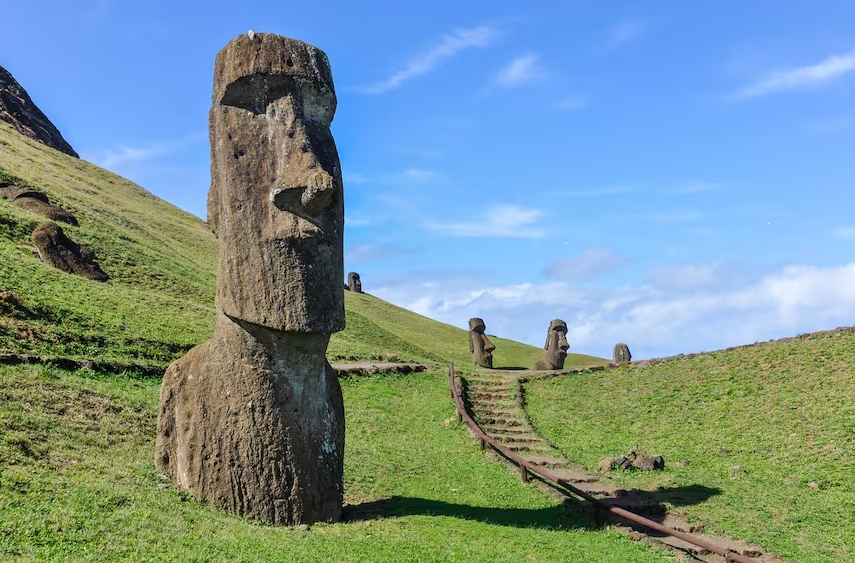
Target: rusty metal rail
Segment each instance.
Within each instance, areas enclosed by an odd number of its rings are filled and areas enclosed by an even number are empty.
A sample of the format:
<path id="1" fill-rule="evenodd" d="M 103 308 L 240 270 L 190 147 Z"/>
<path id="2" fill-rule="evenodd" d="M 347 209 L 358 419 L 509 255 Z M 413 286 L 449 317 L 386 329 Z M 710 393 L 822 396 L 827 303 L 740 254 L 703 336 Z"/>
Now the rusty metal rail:
<path id="1" fill-rule="evenodd" d="M 755 560 L 731 550 L 726 549 L 684 532 L 663 525 L 622 508 L 611 505 L 577 488 L 570 483 L 546 469 L 531 463 L 487 435 L 468 413 L 459 391 L 453 363 L 450 363 L 449 368 L 451 395 L 455 402 L 458 420 L 465 423 L 476 436 L 483 451 L 487 445 L 498 453 L 518 466 L 522 481 L 528 483 L 530 473 L 536 475 L 549 484 L 554 483 L 559 487 L 592 504 L 596 509 L 609 512 L 663 534 L 669 535 L 724 557 L 727 562 L 746 563 L 759 563 Z"/>

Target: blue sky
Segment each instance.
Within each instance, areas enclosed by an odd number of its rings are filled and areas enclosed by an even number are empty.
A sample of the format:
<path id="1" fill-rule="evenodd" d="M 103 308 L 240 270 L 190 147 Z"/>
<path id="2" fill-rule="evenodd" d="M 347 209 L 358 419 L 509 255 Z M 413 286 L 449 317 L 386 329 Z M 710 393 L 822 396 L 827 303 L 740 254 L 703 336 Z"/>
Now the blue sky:
<path id="1" fill-rule="evenodd" d="M 333 127 L 344 170 L 346 202 L 345 269 L 359 271 L 366 291 L 423 314 L 464 328 L 472 315 L 485 318 L 487 332 L 540 346 L 551 318 L 566 320 L 572 351 L 609 357 L 615 341 L 627 342 L 636 358 L 708 350 L 855 323 L 855 5 L 851 1 L 803 2 L 461 2 L 169 2 L 30 2 L 4 6 L 0 59 L 83 158 L 127 177 L 166 200 L 204 218 L 209 177 L 207 123 L 214 56 L 232 37 L 249 30 L 274 32 L 311 42 L 329 54 L 340 103 Z"/>

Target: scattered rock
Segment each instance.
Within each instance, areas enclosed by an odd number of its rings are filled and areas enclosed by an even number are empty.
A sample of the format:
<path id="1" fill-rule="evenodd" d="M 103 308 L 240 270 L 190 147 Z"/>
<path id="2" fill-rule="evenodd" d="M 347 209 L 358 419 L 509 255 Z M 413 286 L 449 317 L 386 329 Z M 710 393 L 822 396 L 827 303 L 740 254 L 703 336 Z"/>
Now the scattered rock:
<path id="1" fill-rule="evenodd" d="M 39 256 L 44 263 L 62 271 L 96 281 L 107 281 L 109 277 L 94 260 L 94 255 L 88 250 L 81 247 L 65 235 L 61 227 L 49 221 L 38 226 L 32 234 L 32 239 L 38 250 Z"/>
<path id="2" fill-rule="evenodd" d="M 735 474 L 742 473 L 746 471 L 747 470 L 743 467 L 738 465 L 736 466 L 731 467 L 730 471 Z"/>
<path id="3" fill-rule="evenodd" d="M 307 524 L 301 524 L 296 526 L 293 528 L 297 531 L 309 531 L 311 527 Z"/>
<path id="4" fill-rule="evenodd" d="M 170 488 L 170 484 L 168 483 L 158 483 L 157 485 L 158 489 L 164 490 Z"/>
<path id="5" fill-rule="evenodd" d="M 619 456 L 617 457 L 608 457 L 602 460 L 598 463 L 597 470 L 600 472 L 606 472 L 614 470 L 629 470 L 632 466 L 629 460 L 624 456 Z"/>
<path id="6" fill-rule="evenodd" d="M 821 488 L 818 482 L 810 482 L 808 485 L 808 487 L 814 490 L 818 490 Z"/>
<path id="7" fill-rule="evenodd" d="M 24 135 L 71 156 L 78 157 L 78 155 L 57 129 L 35 104 L 26 91 L 4 67 L 0 66 L 0 119 L 10 124 L 20 133 Z"/>
<path id="8" fill-rule="evenodd" d="M 631 463 L 633 467 L 644 471 L 663 470 L 665 466 L 664 458 L 660 455 L 649 455 L 637 445 L 624 457 Z"/>
<path id="9" fill-rule="evenodd" d="M 731 453 L 731 450 L 727 448 L 721 448 L 717 450 L 717 453 L 722 454 L 727 454 Z"/>

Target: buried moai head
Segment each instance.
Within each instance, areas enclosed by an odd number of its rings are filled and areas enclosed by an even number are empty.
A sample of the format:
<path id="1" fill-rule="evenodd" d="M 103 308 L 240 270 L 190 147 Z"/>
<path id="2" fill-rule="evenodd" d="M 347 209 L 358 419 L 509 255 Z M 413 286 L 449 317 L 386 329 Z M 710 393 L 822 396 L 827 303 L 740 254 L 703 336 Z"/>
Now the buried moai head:
<path id="1" fill-rule="evenodd" d="M 362 287 L 359 273 L 354 272 L 350 272 L 348 275 L 348 289 L 355 292 L 362 293 Z"/>
<path id="2" fill-rule="evenodd" d="M 631 354 L 629 349 L 627 345 L 623 343 L 617 343 L 614 348 L 613 353 L 613 363 L 618 364 L 627 363 L 631 361 Z"/>
<path id="3" fill-rule="evenodd" d="M 543 359 L 539 360 L 533 369 L 550 370 L 554 370 L 563 369 L 565 360 L 567 355 L 567 351 L 570 347 L 566 338 L 567 326 L 563 320 L 558 319 L 554 319 L 549 326 L 545 345 L 544 346 L 545 353 Z"/>
<path id="4" fill-rule="evenodd" d="M 219 271 L 217 305 L 227 316 L 281 331 L 331 333 L 344 329 L 343 260 L 343 189 L 339 158 L 330 129 L 337 102 L 328 59 L 320 49 L 301 41 L 266 32 L 236 37 L 218 53 L 215 64 L 213 98 L 210 114 L 211 167 L 212 181 L 208 197 L 208 221 L 219 241 Z"/>
<path id="5" fill-rule="evenodd" d="M 472 354 L 472 362 L 483 367 L 492 368 L 492 352 L 496 349 L 485 333 L 485 324 L 482 318 L 471 318 L 469 321 L 469 347 Z"/>

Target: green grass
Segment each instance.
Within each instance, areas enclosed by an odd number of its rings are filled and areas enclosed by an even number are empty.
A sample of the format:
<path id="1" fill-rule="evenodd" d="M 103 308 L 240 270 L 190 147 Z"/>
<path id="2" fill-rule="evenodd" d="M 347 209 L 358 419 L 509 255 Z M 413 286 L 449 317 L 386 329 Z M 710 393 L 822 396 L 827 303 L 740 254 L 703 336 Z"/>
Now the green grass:
<path id="1" fill-rule="evenodd" d="M 342 379 L 347 417 L 345 470 L 346 512 L 353 518 L 345 523 L 316 525 L 308 532 L 257 524 L 228 514 L 172 489 L 162 489 L 153 461 L 159 381 L 34 367 L 0 367 L 0 560 L 21 561 L 319 561 L 494 561 L 661 562 L 673 559 L 610 530 L 593 529 L 574 510 L 563 507 L 478 450 L 455 417 L 444 373 Z"/>
<path id="2" fill-rule="evenodd" d="M 568 458 L 594 468 L 602 457 L 625 454 L 635 443 L 666 458 L 666 471 L 654 474 L 616 473 L 617 482 L 640 488 L 704 486 L 721 492 L 684 510 L 700 520 L 801 563 L 855 561 L 855 333 L 832 332 L 684 359 L 642 368 L 627 368 L 531 382 L 526 387 L 527 408 L 539 433 L 552 440 Z"/>
<path id="3" fill-rule="evenodd" d="M 112 279 L 106 283 L 97 283 L 51 269 L 36 258 L 29 234 L 44 219 L 0 198 L 0 306 L 0 352 L 33 353 L 166 364 L 211 335 L 215 319 L 214 298 L 216 286 L 216 240 L 204 222 L 158 198 L 129 181 L 86 162 L 55 151 L 19 134 L 0 122 L 0 181 L 23 183 L 46 192 L 52 201 L 75 214 L 81 226 L 61 225 L 72 239 L 93 249 L 102 268 Z M 328 354 L 331 361 L 375 360 L 392 353 L 403 360 L 444 363 L 453 361 L 462 367 L 474 368 L 468 350 L 468 336 L 465 330 L 436 322 L 373 297 L 346 292 L 347 329 L 332 336 Z M 496 367 L 529 367 L 542 355 L 541 349 L 496 337 Z M 599 358 L 570 354 L 567 366 L 605 362 Z"/>

